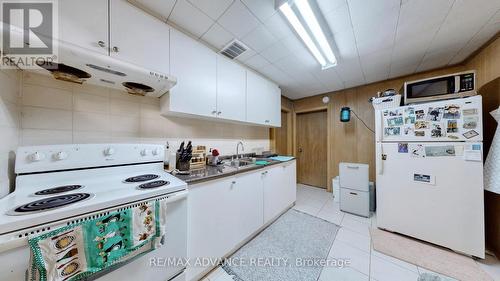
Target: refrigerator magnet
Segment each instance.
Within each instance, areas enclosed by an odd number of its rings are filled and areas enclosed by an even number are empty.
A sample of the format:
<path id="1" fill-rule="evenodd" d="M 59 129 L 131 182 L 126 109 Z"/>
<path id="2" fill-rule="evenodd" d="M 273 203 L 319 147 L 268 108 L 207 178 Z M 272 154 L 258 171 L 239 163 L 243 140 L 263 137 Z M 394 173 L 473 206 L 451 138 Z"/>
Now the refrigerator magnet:
<path id="1" fill-rule="evenodd" d="M 446 105 L 444 109 L 444 113 L 443 118 L 446 119 L 460 119 L 460 106 L 456 105 Z"/>
<path id="2" fill-rule="evenodd" d="M 434 138 L 438 138 L 445 137 L 446 135 L 445 131 L 443 130 L 443 126 L 440 124 L 432 124 L 431 137 Z"/>
<path id="3" fill-rule="evenodd" d="M 385 136 L 400 136 L 401 134 L 401 127 L 386 127 L 385 129 L 384 127 L 384 132 Z"/>
<path id="4" fill-rule="evenodd" d="M 447 133 L 457 133 L 458 131 L 458 125 L 457 120 L 448 120 L 447 123 Z"/>
<path id="5" fill-rule="evenodd" d="M 415 112 L 416 120 L 425 120 L 425 114 L 424 110 L 416 110 Z"/>
<path id="6" fill-rule="evenodd" d="M 464 116 L 464 120 L 463 127 L 465 129 L 475 129 L 477 126 L 478 120 L 479 122 L 478 116 Z"/>
<path id="7" fill-rule="evenodd" d="M 477 108 L 472 108 L 468 109 L 463 109 L 463 114 L 464 116 L 477 115 L 478 113 L 478 112 Z"/>
<path id="8" fill-rule="evenodd" d="M 463 134 L 464 137 L 468 139 L 472 138 L 479 135 L 475 130 L 471 130 L 469 131 L 468 131 L 464 133 Z"/>
<path id="9" fill-rule="evenodd" d="M 408 143 L 398 143 L 398 153 L 408 153 Z"/>
<path id="10" fill-rule="evenodd" d="M 444 108 L 442 107 L 437 107 L 435 108 L 429 107 L 427 118 L 428 121 L 440 121 L 442 118 L 444 112 Z"/>
<path id="11" fill-rule="evenodd" d="M 411 153 L 411 156 L 415 158 L 424 158 L 425 156 L 424 146 L 421 144 L 410 144 L 408 148 L 410 153 Z"/>
<path id="12" fill-rule="evenodd" d="M 428 157 L 437 157 L 450 156 L 454 156 L 456 155 L 455 151 L 455 147 L 452 145 L 445 145 L 441 146 L 426 146 L 425 149 L 425 155 Z"/>
<path id="13" fill-rule="evenodd" d="M 427 174 L 419 173 L 412 173 L 411 178 L 412 181 L 416 183 L 421 183 L 431 185 L 435 185 L 435 176 Z"/>

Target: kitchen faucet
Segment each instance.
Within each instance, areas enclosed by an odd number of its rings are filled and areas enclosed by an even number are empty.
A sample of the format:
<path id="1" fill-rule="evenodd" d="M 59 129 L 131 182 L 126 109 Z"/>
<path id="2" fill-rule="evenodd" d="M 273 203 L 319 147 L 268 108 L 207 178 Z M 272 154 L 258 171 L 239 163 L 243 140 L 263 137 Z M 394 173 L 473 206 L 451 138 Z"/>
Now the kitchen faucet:
<path id="1" fill-rule="evenodd" d="M 237 143 L 236 150 L 236 159 L 240 158 L 239 155 L 239 147 L 241 143 L 242 152 L 243 150 L 244 152 L 244 146 L 242 141 L 240 141 Z"/>

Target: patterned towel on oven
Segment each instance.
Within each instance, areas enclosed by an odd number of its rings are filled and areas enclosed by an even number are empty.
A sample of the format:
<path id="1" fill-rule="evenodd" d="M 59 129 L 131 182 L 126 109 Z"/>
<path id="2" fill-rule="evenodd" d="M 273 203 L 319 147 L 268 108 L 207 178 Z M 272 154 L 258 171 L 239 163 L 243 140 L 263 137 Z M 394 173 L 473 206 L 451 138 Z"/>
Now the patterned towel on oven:
<path id="1" fill-rule="evenodd" d="M 66 281 L 79 280 L 115 266 L 119 266 L 120 263 L 149 252 L 162 245 L 164 236 L 166 212 L 166 205 L 164 200 L 153 200 L 146 203 L 115 211 L 100 217 L 63 227 L 35 237 L 30 237 L 29 242 L 31 253 L 30 267 L 27 273 L 29 281 Z"/>

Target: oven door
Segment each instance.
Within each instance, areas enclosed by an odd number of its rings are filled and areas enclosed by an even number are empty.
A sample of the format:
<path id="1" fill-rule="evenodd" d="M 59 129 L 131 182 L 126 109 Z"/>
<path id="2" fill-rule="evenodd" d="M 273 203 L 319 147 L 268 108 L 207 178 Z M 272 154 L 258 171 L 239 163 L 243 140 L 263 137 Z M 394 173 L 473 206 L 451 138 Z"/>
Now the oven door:
<path id="1" fill-rule="evenodd" d="M 162 196 L 167 202 L 166 233 L 166 238 L 163 246 L 140 257 L 114 268 L 91 280 L 106 281 L 141 280 L 163 281 L 170 280 L 178 280 L 182 278 L 185 267 L 182 263 L 175 265 L 169 264 L 167 260 L 178 259 L 186 260 L 187 256 L 187 192 L 185 190 Z M 29 233 L 38 229 L 30 229 L 23 232 L 12 234 L 12 239 L 8 242 L 3 241 L 0 246 L 0 272 L 2 280 L 20 281 L 25 280 L 25 275 L 29 262 L 30 251 L 23 233 Z M 53 229 L 64 226 L 69 219 L 48 225 Z M 71 218 L 74 220 L 96 214 L 88 214 L 77 218 Z"/>
<path id="2" fill-rule="evenodd" d="M 453 96 L 456 92 L 456 81 L 455 76 L 445 76 L 432 79 L 422 80 L 413 82 L 409 82 L 405 83 L 405 104 L 438 100 L 449 98 Z"/>

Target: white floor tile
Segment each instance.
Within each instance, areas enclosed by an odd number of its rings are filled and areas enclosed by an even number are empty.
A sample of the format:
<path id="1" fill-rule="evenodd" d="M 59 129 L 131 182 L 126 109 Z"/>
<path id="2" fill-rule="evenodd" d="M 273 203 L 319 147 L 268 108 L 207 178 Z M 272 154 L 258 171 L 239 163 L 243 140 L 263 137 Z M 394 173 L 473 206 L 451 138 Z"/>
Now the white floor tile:
<path id="1" fill-rule="evenodd" d="M 344 227 L 341 227 L 338 232 L 335 240 L 338 241 L 337 240 L 345 243 L 350 245 L 351 246 L 361 250 L 369 254 L 371 247 L 370 243 L 371 239 L 369 236 L 367 236 L 363 235 L 348 229 Z"/>
<path id="2" fill-rule="evenodd" d="M 317 215 L 321 208 L 322 207 L 312 206 L 305 203 L 304 203 L 302 204 L 297 204 L 294 206 L 294 210 L 295 209 L 302 212 L 315 216 Z"/>
<path id="3" fill-rule="evenodd" d="M 494 256 L 486 255 L 485 259 L 483 260 L 478 260 L 476 261 L 481 268 L 487 273 L 495 280 L 500 280 L 500 261 L 496 258 Z"/>
<path id="4" fill-rule="evenodd" d="M 361 222 L 352 218 L 352 215 L 348 217 L 348 214 L 345 214 L 344 218 L 342 221 L 342 226 L 348 229 L 368 237 L 370 236 L 369 227 L 370 229 L 370 221 Z"/>
<path id="5" fill-rule="evenodd" d="M 411 264 L 402 260 L 386 255 L 373 249 L 372 248 L 371 255 L 385 260 L 386 261 L 394 263 L 396 265 L 411 271 L 418 273 L 418 269 L 416 265 Z"/>
<path id="6" fill-rule="evenodd" d="M 345 267 L 346 268 L 330 267 L 325 267 L 322 271 L 322 272 L 319 279 L 321 281 L 368 281 L 368 276 L 357 271 L 351 268 Z"/>
<path id="7" fill-rule="evenodd" d="M 418 266 L 418 270 L 419 274 L 424 274 L 426 273 L 438 276 L 440 278 L 442 278 L 438 281 L 458 281 L 458 280 L 435 272 L 419 267 Z"/>
<path id="8" fill-rule="evenodd" d="M 323 207 L 317 214 L 317 218 L 318 217 L 333 223 L 337 225 L 341 225 L 344 214 L 341 212 L 334 209 L 327 208 Z"/>
<path id="9" fill-rule="evenodd" d="M 404 268 L 383 259 L 374 255 L 371 256 L 370 271 L 370 277 L 379 281 L 416 281 L 419 275 L 415 272 Z"/>
<path id="10" fill-rule="evenodd" d="M 351 268 L 356 270 L 366 275 L 370 274 L 369 273 L 370 261 L 370 257 L 369 253 L 367 253 L 340 241 L 335 241 L 329 255 L 330 258 L 343 259 L 347 260 L 351 263 L 345 267 Z"/>

